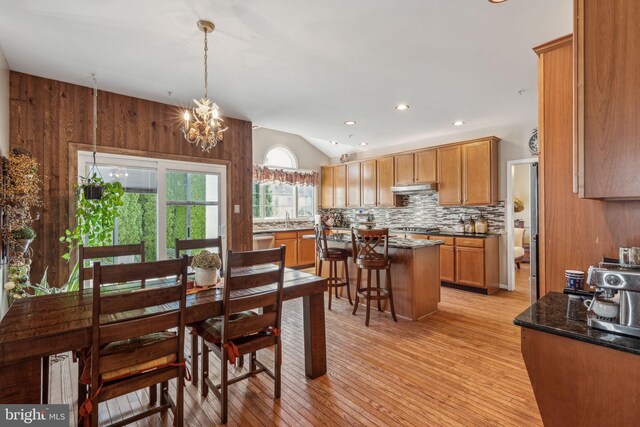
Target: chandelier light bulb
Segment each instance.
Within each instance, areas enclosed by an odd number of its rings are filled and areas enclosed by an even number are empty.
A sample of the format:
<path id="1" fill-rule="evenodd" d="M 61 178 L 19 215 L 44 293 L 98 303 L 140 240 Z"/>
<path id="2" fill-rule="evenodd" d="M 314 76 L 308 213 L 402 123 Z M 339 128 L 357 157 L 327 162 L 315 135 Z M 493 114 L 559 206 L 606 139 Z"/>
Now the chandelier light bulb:
<path id="1" fill-rule="evenodd" d="M 183 114 L 183 116 L 184 120 L 188 122 L 189 120 L 190 122 L 190 114 L 188 110 L 185 110 Z"/>

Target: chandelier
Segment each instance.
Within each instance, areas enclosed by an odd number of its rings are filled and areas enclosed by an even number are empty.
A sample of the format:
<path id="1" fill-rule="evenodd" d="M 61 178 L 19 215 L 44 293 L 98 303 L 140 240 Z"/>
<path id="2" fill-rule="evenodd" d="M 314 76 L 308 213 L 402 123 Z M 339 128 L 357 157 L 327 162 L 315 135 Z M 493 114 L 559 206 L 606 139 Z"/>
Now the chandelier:
<path id="1" fill-rule="evenodd" d="M 196 145 L 196 147 L 201 147 L 202 151 L 209 152 L 217 143 L 223 139 L 223 132 L 227 131 L 227 127 L 223 127 L 223 120 L 220 116 L 219 111 L 219 106 L 208 98 L 208 52 L 207 35 L 215 30 L 215 26 L 211 21 L 199 20 L 197 24 L 198 28 L 204 32 L 204 71 L 205 93 L 204 97 L 198 101 L 194 99 L 195 108 L 185 110 L 183 114 L 184 122 L 182 129 L 183 135 L 188 142 Z"/>

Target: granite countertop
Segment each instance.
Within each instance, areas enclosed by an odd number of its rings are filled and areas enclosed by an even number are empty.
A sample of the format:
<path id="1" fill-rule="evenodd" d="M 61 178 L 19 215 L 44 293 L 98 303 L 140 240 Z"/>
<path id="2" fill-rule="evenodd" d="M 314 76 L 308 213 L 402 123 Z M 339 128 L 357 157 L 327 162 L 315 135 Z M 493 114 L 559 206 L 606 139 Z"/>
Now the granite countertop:
<path id="1" fill-rule="evenodd" d="M 426 235 L 432 236 L 455 237 L 483 238 L 490 238 L 499 236 L 499 234 L 489 233 L 465 233 L 443 230 L 435 232 L 422 232 L 404 231 L 400 231 L 405 234 Z M 390 231 L 397 232 L 401 230 L 395 230 L 391 227 Z"/>
<path id="2" fill-rule="evenodd" d="M 580 297 L 570 299 L 568 295 L 556 292 L 552 292 L 543 297 L 515 318 L 513 323 L 519 326 L 537 330 L 601 346 L 640 355 L 640 338 L 629 337 L 623 335 L 613 334 L 598 330 L 588 328 L 586 321 L 586 309 Z M 568 313 L 574 320 L 568 319 Z"/>
<path id="3" fill-rule="evenodd" d="M 445 242 L 438 240 L 421 240 L 390 237 L 389 240 L 389 248 L 402 249 L 416 249 L 426 247 L 431 247 L 441 245 Z M 327 236 L 327 242 L 336 242 L 351 245 L 351 236 L 347 234 L 331 234 Z M 315 235 L 304 235 L 303 238 L 310 239 L 315 239 Z"/>
<path id="4" fill-rule="evenodd" d="M 277 228 L 259 229 L 255 229 L 253 230 L 253 234 L 266 234 L 278 232 L 298 231 L 309 230 L 313 230 L 313 226 L 305 226 L 307 227 L 299 226 L 292 226 L 288 228 Z"/>

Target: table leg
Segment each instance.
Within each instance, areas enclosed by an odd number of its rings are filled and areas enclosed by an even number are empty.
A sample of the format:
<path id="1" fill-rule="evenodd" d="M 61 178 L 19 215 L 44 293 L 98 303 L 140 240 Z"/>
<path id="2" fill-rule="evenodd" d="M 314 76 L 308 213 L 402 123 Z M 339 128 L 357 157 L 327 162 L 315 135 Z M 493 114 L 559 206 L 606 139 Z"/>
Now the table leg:
<path id="1" fill-rule="evenodd" d="M 41 393 L 42 373 L 42 363 L 41 358 L 34 358 L 25 361 L 19 362 L 9 365 L 0 366 L 0 404 L 40 404 L 42 397 Z"/>
<path id="2" fill-rule="evenodd" d="M 325 374 L 327 369 L 326 358 L 325 312 L 324 311 L 324 293 L 318 293 L 303 297 L 304 333 L 305 359 L 305 368 L 307 377 L 313 379 Z"/>

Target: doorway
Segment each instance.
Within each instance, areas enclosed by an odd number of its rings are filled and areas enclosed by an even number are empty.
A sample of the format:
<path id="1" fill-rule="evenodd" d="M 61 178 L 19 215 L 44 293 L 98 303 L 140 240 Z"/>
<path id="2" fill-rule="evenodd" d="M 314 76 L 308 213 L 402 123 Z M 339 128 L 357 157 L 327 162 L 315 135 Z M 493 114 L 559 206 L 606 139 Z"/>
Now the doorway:
<path id="1" fill-rule="evenodd" d="M 506 214 L 507 248 L 507 256 L 508 290 L 529 293 L 532 301 L 537 300 L 537 256 L 538 210 L 537 173 L 538 157 L 526 159 L 507 161 L 507 193 Z"/>

